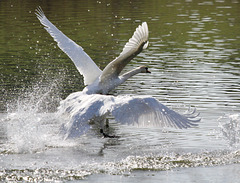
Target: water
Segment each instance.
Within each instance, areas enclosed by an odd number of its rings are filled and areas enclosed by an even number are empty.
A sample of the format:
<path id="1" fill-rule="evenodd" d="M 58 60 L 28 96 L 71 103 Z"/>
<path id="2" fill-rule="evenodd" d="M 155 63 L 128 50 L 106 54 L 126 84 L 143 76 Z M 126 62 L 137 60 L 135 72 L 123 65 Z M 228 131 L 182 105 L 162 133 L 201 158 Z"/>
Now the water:
<path id="1" fill-rule="evenodd" d="M 52 1 L 39 2 L 27 1 L 23 4 L 17 1 L 0 1 L 0 27 L 1 25 L 0 58 L 0 97 L 0 181 L 35 181 L 136 182 L 155 182 L 159 181 L 176 182 L 239 182 L 240 144 L 240 69 L 239 60 L 240 31 L 239 1 L 207 1 L 203 2 L 187 1 L 117 1 Z M 150 33 L 150 46 L 127 66 L 126 71 L 140 65 L 147 65 L 151 71 L 151 75 L 140 74 L 132 78 L 113 92 L 117 95 L 151 95 L 175 110 L 183 112 L 190 106 L 195 106 L 201 114 L 202 120 L 199 127 L 185 130 L 145 128 L 139 128 L 120 125 L 111 120 L 111 133 L 118 135 L 120 139 L 103 139 L 95 127 L 87 134 L 76 140 L 62 140 L 58 130 L 62 122 L 56 112 L 60 101 L 73 92 L 80 91 L 84 88 L 82 79 L 69 58 L 62 53 L 36 18 L 34 11 L 40 4 L 48 18 L 68 36 L 81 45 L 92 58 L 102 69 L 120 53 L 125 43 L 131 36 L 136 27 L 143 21 L 148 21 Z"/>

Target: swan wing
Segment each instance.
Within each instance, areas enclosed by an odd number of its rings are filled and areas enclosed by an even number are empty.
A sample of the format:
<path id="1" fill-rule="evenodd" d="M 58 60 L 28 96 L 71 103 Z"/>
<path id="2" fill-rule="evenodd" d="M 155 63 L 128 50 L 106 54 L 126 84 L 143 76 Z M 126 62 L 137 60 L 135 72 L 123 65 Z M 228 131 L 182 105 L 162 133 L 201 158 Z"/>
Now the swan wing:
<path id="1" fill-rule="evenodd" d="M 87 132 L 91 127 L 89 122 L 94 121 L 92 122 L 103 124 L 104 120 L 108 115 L 112 115 L 115 119 L 116 122 L 123 124 L 139 126 L 146 127 L 150 126 L 159 127 L 164 127 L 187 128 L 197 126 L 200 120 L 201 119 L 197 117 L 198 115 L 195 110 L 191 113 L 187 114 L 180 114 L 170 109 L 156 100 L 155 98 L 149 97 L 116 96 L 118 97 L 96 94 L 88 95 L 81 92 L 76 92 L 69 95 L 66 99 L 61 102 L 58 110 L 58 114 L 62 120 L 64 118 L 64 122 L 62 126 L 61 131 L 65 138 L 74 138 L 79 137 Z"/>
<path id="2" fill-rule="evenodd" d="M 120 73 L 127 64 L 144 49 L 146 49 L 148 45 L 148 35 L 149 35 L 147 23 L 143 21 L 142 25 L 139 25 L 133 35 L 125 45 L 123 49 L 123 50 L 118 57 L 107 65 L 104 69 L 102 74 L 100 78 L 101 81 L 107 80 L 119 75 Z"/>
<path id="3" fill-rule="evenodd" d="M 68 138 L 76 138 L 88 132 L 88 131 L 91 127 L 89 123 L 90 122 L 92 121 L 96 123 L 99 122 L 101 125 L 102 121 L 104 121 L 107 110 L 101 113 L 101 109 L 104 105 L 105 100 L 109 99 L 108 98 L 102 95 L 87 95 L 82 92 L 76 92 L 71 94 L 64 100 L 63 101 L 62 100 L 58 109 L 58 114 L 62 120 L 63 118 L 64 120 L 61 129 L 61 133 L 64 137 L 65 139 Z"/>
<path id="4" fill-rule="evenodd" d="M 164 105 L 154 98 L 150 97 L 126 97 L 124 98 L 116 98 L 115 104 L 111 112 L 117 122 L 124 124 L 142 126 L 147 127 L 145 126 L 164 127 L 173 127 L 182 129 L 183 128 L 187 128 L 197 126 L 197 124 L 201 119 L 196 117 L 199 115 L 194 110 L 192 113 L 184 114 L 180 114 L 170 109 Z"/>
<path id="5" fill-rule="evenodd" d="M 88 85 L 92 83 L 100 76 L 102 72 L 99 68 L 83 49 L 83 48 L 70 39 L 64 34 L 48 20 L 41 8 L 39 7 L 36 11 L 37 18 L 38 18 L 42 25 L 44 25 L 47 31 L 54 39 L 57 43 L 60 49 L 69 56 L 75 65 L 78 70 L 84 77 L 84 85 Z"/>

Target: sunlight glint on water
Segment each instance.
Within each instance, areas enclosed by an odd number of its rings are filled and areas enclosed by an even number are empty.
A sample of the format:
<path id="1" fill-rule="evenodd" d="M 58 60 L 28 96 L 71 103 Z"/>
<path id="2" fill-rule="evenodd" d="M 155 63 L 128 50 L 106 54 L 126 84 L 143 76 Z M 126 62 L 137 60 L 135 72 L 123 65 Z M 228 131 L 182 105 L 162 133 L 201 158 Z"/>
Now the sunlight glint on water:
<path id="1" fill-rule="evenodd" d="M 150 181 L 156 178 L 163 178 L 164 171 L 167 180 L 188 180 L 188 175 L 194 181 L 203 182 L 206 171 L 205 167 L 213 167 L 208 170 L 208 180 L 213 182 L 219 178 L 216 172 L 221 166 L 226 178 L 230 176 L 234 183 L 239 180 L 239 172 L 227 171 L 240 163 L 239 147 L 240 141 L 239 126 L 240 122 L 239 111 L 240 106 L 239 47 L 239 2 L 210 1 L 201 3 L 193 1 L 176 2 L 162 1 L 155 2 L 143 1 L 127 3 L 119 2 L 89 1 L 85 3 L 74 2 L 62 3 L 58 1 L 40 2 L 26 1 L 24 7 L 20 4 L 13 1 L 1 1 L 0 6 L 2 19 L 0 48 L 1 60 L 0 70 L 1 82 L 0 119 L 0 181 L 62 181 L 87 179 L 91 177 L 96 181 L 98 176 L 105 180 L 104 174 L 124 176 L 124 180 L 134 182 L 146 179 L 145 174 Z M 71 93 L 83 89 L 82 78 L 75 69 L 69 58 L 62 53 L 52 39 L 38 22 L 33 10 L 40 4 L 49 19 L 68 36 L 82 46 L 98 65 L 103 68 L 122 51 L 122 47 L 129 38 L 137 25 L 144 21 L 148 22 L 150 33 L 150 46 L 126 67 L 126 71 L 140 65 L 147 65 L 152 73 L 148 75 L 141 74 L 132 78 L 112 93 L 119 95 L 150 95 L 159 99 L 162 103 L 182 113 L 190 107 L 196 107 L 201 114 L 202 120 L 199 127 L 186 130 L 141 128 L 122 126 L 110 120 L 110 132 L 121 137 L 117 139 L 104 139 L 94 125 L 89 133 L 76 140 L 64 140 L 59 133 L 59 128 L 63 121 L 56 113 L 59 102 Z"/>

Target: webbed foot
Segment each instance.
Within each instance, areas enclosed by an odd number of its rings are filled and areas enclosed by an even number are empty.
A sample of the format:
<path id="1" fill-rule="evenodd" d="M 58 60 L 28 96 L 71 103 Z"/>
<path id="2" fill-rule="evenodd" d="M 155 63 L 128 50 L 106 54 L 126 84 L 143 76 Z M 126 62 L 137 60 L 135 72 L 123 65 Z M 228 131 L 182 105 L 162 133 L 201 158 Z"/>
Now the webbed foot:
<path id="1" fill-rule="evenodd" d="M 105 138 L 119 138 L 119 136 L 111 135 L 107 135 L 109 134 L 104 133 L 103 129 L 100 129 L 100 133 L 103 134 L 104 139 Z"/>

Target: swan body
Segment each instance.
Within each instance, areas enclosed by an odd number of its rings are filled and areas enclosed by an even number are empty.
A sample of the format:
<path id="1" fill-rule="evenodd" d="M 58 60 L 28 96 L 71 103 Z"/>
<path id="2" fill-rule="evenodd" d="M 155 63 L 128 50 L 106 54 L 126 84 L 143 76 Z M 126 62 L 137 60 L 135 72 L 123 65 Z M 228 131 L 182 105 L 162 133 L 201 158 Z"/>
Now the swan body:
<path id="1" fill-rule="evenodd" d="M 59 113 L 62 117 L 66 117 L 66 122 L 62 126 L 62 131 L 65 137 L 65 138 L 78 137 L 87 132 L 91 127 L 89 124 L 90 121 L 100 121 L 110 115 L 114 117 L 116 121 L 122 124 L 125 124 L 141 126 L 154 126 L 158 127 L 171 126 L 177 128 L 186 128 L 196 126 L 200 120 L 195 110 L 191 113 L 185 114 L 182 115 L 170 109 L 159 102 L 155 98 L 143 96 L 119 96 L 99 95 L 102 94 L 107 94 L 112 90 L 124 82 L 129 78 L 139 73 L 151 73 L 146 66 L 141 66 L 121 75 L 120 74 L 125 66 L 137 55 L 148 46 L 148 27 L 146 22 L 143 22 L 136 30 L 133 35 L 126 44 L 118 57 L 111 62 L 102 70 L 98 67 L 90 57 L 84 52 L 83 48 L 70 39 L 54 26 L 47 18 L 40 7 L 36 11 L 37 17 L 44 26 L 47 31 L 54 39 L 57 43 L 60 49 L 68 55 L 84 78 L 84 83 L 86 86 L 83 91 L 70 94 L 65 100 L 61 101 L 59 109 Z"/>
<path id="2" fill-rule="evenodd" d="M 61 132 L 64 134 L 65 138 L 74 138 L 79 137 L 87 132 L 91 127 L 88 122 L 94 121 L 98 121 L 102 122 L 108 115 L 114 117 L 115 121 L 121 124 L 128 125 L 132 125 L 140 127 L 164 127 L 187 128 L 197 126 L 197 122 L 199 122 L 198 113 L 194 110 L 182 115 L 170 109 L 161 103 L 156 99 L 152 97 L 148 96 L 126 96 L 128 95 L 116 96 L 95 94 L 89 95 L 83 92 L 76 92 L 69 95 L 66 99 L 62 101 L 58 111 L 58 114 L 65 117 L 66 123 L 63 124 Z"/>
<path id="3" fill-rule="evenodd" d="M 54 39 L 58 44 L 59 48 L 69 56 L 75 65 L 79 72 L 83 75 L 84 79 L 84 84 L 88 86 L 83 90 L 88 94 L 107 94 L 116 87 L 126 81 L 130 77 L 134 75 L 142 72 L 149 73 L 148 68 L 144 66 L 137 68 L 131 71 L 127 74 L 121 75 L 120 74 L 124 67 L 137 55 L 144 49 L 146 49 L 148 45 L 148 27 L 146 22 L 143 22 L 141 26 L 140 24 L 133 35 L 126 44 L 123 49 L 119 56 L 111 62 L 105 67 L 103 71 L 99 68 L 89 56 L 84 52 L 83 48 L 70 39 L 54 26 L 47 18 L 39 6 L 36 13 L 38 19 L 45 27 L 47 31 Z"/>
<path id="4" fill-rule="evenodd" d="M 148 71 L 148 68 L 144 66 L 141 66 L 137 68 L 120 76 L 110 77 L 107 80 L 106 78 L 102 81 L 101 82 L 101 77 L 97 78 L 94 83 L 84 88 L 83 92 L 84 92 L 87 94 L 106 94 L 110 91 L 124 82 L 129 78 L 134 75 L 140 73 L 150 73 L 150 71 Z"/>

